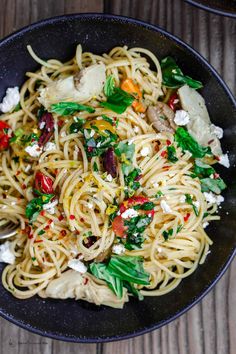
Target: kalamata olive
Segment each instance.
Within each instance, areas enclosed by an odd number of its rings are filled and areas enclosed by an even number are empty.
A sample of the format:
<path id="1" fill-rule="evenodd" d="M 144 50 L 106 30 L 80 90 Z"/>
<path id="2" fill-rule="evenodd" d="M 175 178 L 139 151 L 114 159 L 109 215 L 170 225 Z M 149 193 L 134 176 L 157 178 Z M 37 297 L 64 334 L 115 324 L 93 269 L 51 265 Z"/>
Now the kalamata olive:
<path id="1" fill-rule="evenodd" d="M 54 130 L 54 120 L 52 114 L 48 112 L 45 112 L 39 119 L 39 129 L 42 130 L 42 133 L 39 139 L 38 144 L 40 146 L 44 146 L 50 139 L 53 134 Z"/>
<path id="2" fill-rule="evenodd" d="M 115 156 L 113 148 L 108 148 L 103 155 L 103 162 L 104 168 L 107 172 L 109 174 L 114 178 L 117 174 L 117 169 Z"/>
<path id="3" fill-rule="evenodd" d="M 97 237 L 95 236 L 89 236 L 83 241 L 83 245 L 87 248 L 89 248 L 97 241 Z"/>

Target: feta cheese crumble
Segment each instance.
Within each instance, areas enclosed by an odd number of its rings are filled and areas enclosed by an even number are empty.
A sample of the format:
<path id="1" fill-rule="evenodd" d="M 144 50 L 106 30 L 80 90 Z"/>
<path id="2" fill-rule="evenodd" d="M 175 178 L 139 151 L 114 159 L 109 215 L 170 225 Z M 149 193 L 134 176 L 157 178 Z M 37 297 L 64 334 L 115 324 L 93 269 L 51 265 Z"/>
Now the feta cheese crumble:
<path id="1" fill-rule="evenodd" d="M 42 151 L 42 147 L 39 147 L 38 143 L 36 142 L 34 143 L 32 144 L 34 145 L 30 145 L 25 148 L 25 151 L 32 157 L 39 157 L 41 155 Z"/>
<path id="2" fill-rule="evenodd" d="M 202 226 L 203 226 L 204 230 L 209 224 L 209 222 L 204 222 Z"/>
<path id="3" fill-rule="evenodd" d="M 112 178 L 111 174 L 108 174 L 106 177 L 106 181 L 111 182 L 112 182 L 113 178 Z"/>
<path id="4" fill-rule="evenodd" d="M 39 125 L 39 129 L 42 130 L 44 127 L 46 123 L 47 122 L 42 121 Z"/>
<path id="5" fill-rule="evenodd" d="M 53 201 L 43 205 L 43 210 L 45 210 L 50 214 L 52 215 L 55 214 L 55 207 L 58 203 L 58 200 L 57 199 Z"/>
<path id="6" fill-rule="evenodd" d="M 207 203 L 211 204 L 215 204 L 219 205 L 224 201 L 224 197 L 220 195 L 217 195 L 211 192 L 207 193 L 209 192 L 204 192 L 205 200 L 206 198 Z"/>
<path id="7" fill-rule="evenodd" d="M 125 248 L 124 245 L 120 244 L 115 244 L 117 245 L 113 245 L 112 250 L 112 252 L 119 255 L 124 253 L 125 252 Z"/>
<path id="8" fill-rule="evenodd" d="M 66 137 L 66 132 L 64 131 L 63 132 L 62 131 L 60 135 L 62 138 Z"/>
<path id="9" fill-rule="evenodd" d="M 31 165 L 29 164 L 25 167 L 25 171 L 26 173 L 29 172 L 30 168 L 31 170 Z"/>
<path id="10" fill-rule="evenodd" d="M 213 124 L 211 124 L 210 129 L 213 134 L 215 134 L 218 139 L 222 139 L 223 135 L 223 130 L 222 128 L 217 126 Z"/>
<path id="11" fill-rule="evenodd" d="M 166 213 L 171 213 L 172 211 L 172 210 L 168 204 L 165 200 L 161 200 L 160 205 L 162 209 L 163 212 Z"/>
<path id="12" fill-rule="evenodd" d="M 185 203 L 186 199 L 186 196 L 185 195 L 181 195 L 179 199 L 180 203 Z"/>
<path id="13" fill-rule="evenodd" d="M 6 241 L 6 242 L 0 245 L 0 262 L 2 262 L 10 264 L 14 264 L 15 260 L 15 256 L 13 252 L 12 251 L 11 247 L 12 243 L 8 241 Z"/>
<path id="14" fill-rule="evenodd" d="M 125 219 L 130 218 L 131 218 L 135 217 L 139 215 L 137 211 L 131 208 L 129 209 L 128 209 L 121 214 L 121 217 Z"/>
<path id="15" fill-rule="evenodd" d="M 86 273 L 87 269 L 87 268 L 83 262 L 82 262 L 78 259 L 73 259 L 68 261 L 68 267 L 78 272 L 84 274 L 82 273 Z"/>
<path id="16" fill-rule="evenodd" d="M 146 156 L 149 154 L 149 148 L 147 147 L 143 147 L 140 152 L 141 156 L 145 157 Z"/>
<path id="17" fill-rule="evenodd" d="M 86 202 L 86 207 L 90 209 L 93 209 L 93 204 L 88 202 L 87 204 Z"/>
<path id="18" fill-rule="evenodd" d="M 230 166 L 228 155 L 229 154 L 224 154 L 220 156 L 219 157 L 219 162 L 218 160 L 219 164 L 220 164 L 226 167 L 227 168 L 231 167 Z"/>
<path id="19" fill-rule="evenodd" d="M 175 113 L 174 121 L 177 125 L 182 126 L 184 126 L 188 124 L 190 120 L 189 114 L 184 110 L 177 110 Z"/>
<path id="20" fill-rule="evenodd" d="M 6 94 L 4 98 L 3 99 L 2 103 L 0 103 L 0 111 L 2 111 L 4 113 L 10 112 L 20 101 L 19 87 L 15 87 L 13 88 L 9 88 L 6 90 Z"/>
<path id="21" fill-rule="evenodd" d="M 45 146 L 44 147 L 44 151 L 53 151 L 57 149 L 56 144 L 52 142 L 47 142 Z"/>
<path id="22" fill-rule="evenodd" d="M 139 132 L 139 130 L 138 126 L 135 126 L 133 129 L 134 132 L 137 133 Z"/>

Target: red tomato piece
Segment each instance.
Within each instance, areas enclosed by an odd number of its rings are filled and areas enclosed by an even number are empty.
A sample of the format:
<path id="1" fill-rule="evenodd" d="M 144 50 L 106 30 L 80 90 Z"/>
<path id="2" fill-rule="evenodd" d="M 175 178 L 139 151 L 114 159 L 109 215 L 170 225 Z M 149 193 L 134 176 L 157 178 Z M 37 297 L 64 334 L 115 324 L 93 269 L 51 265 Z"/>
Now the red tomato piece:
<path id="1" fill-rule="evenodd" d="M 123 218 L 119 215 L 115 217 L 112 223 L 112 228 L 115 233 L 118 237 L 120 237 L 124 238 L 125 236 L 126 228 L 128 227 L 125 227 Z"/>

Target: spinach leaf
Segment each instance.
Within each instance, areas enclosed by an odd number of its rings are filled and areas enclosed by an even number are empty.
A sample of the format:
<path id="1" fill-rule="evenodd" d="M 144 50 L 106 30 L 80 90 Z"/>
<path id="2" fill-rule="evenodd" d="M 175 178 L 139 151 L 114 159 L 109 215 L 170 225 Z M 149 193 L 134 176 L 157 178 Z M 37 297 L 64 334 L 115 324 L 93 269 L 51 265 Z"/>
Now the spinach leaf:
<path id="1" fill-rule="evenodd" d="M 201 180 L 201 186 L 202 192 L 208 192 L 210 191 L 216 194 L 221 194 L 221 191 L 225 189 L 227 187 L 223 179 L 219 178 L 215 179 L 209 178 L 204 178 L 202 179 Z"/>
<path id="2" fill-rule="evenodd" d="M 188 76 L 185 76 L 175 61 L 172 57 L 169 56 L 161 60 L 161 65 L 163 80 L 163 85 L 170 88 L 178 88 L 186 84 L 191 87 L 195 89 L 198 89 L 204 86 L 202 84 L 200 81 L 195 80 Z"/>
<path id="3" fill-rule="evenodd" d="M 58 114 L 62 116 L 72 115 L 74 113 L 78 111 L 86 111 L 90 113 L 94 113 L 95 111 L 96 110 L 92 107 L 80 104 L 73 102 L 59 102 L 59 103 L 51 105 L 51 112 L 57 113 Z"/>
<path id="4" fill-rule="evenodd" d="M 127 164 L 130 164 L 132 161 L 134 154 L 135 150 L 135 146 L 132 142 L 132 144 L 129 144 L 126 142 L 121 141 L 120 143 L 115 146 L 115 150 L 114 150 L 116 155 L 121 158 L 121 162 L 123 162 Z"/>
<path id="5" fill-rule="evenodd" d="M 122 164 L 122 170 L 124 174 L 125 186 L 126 184 L 125 193 L 126 197 L 130 197 L 133 196 L 134 192 L 140 187 L 140 183 L 139 183 L 138 179 L 141 173 L 141 170 L 137 168 L 133 168 L 133 166 L 131 165 Z M 128 174 L 128 168 L 132 170 Z"/>
<path id="6" fill-rule="evenodd" d="M 191 152 L 193 157 L 196 158 L 201 158 L 205 156 L 206 154 L 211 155 L 212 155 L 210 147 L 204 147 L 198 144 L 196 140 L 183 128 L 182 127 L 178 127 L 175 134 L 175 139 L 178 144 L 178 146 L 182 148 L 183 151 L 187 151 L 186 150 Z"/>
<path id="7" fill-rule="evenodd" d="M 126 281 L 124 281 L 123 284 L 126 289 L 127 287 L 128 292 L 132 294 L 136 297 L 141 301 L 145 298 L 144 297 L 140 292 L 139 290 L 135 288 L 134 284 L 130 283 Z"/>
<path id="8" fill-rule="evenodd" d="M 110 273 L 107 266 L 103 263 L 93 263 L 91 264 L 90 264 L 89 268 L 92 274 L 97 278 L 103 280 L 105 280 L 110 289 L 120 298 L 122 298 L 123 292 L 123 284 L 121 279 L 115 276 Z"/>
<path id="9" fill-rule="evenodd" d="M 199 213 L 198 209 L 194 203 L 190 194 L 185 194 L 186 200 L 187 203 L 192 206 L 193 209 L 196 216 L 200 215 L 199 214 Z"/>
<path id="10" fill-rule="evenodd" d="M 43 205 L 49 203 L 50 201 L 54 196 L 54 194 L 44 194 L 38 191 L 37 190 L 37 194 L 41 195 L 40 196 L 33 199 L 27 204 L 25 213 L 27 218 L 31 221 L 35 221 L 38 215 L 43 209 Z"/>
<path id="11" fill-rule="evenodd" d="M 197 159 L 195 160 L 194 169 L 194 173 L 200 178 L 208 177 L 213 174 L 215 173 L 215 169 L 211 166 L 202 162 L 202 161 Z"/>
<path id="12" fill-rule="evenodd" d="M 172 145 L 170 146 L 168 146 L 167 149 L 167 158 L 170 162 L 174 163 L 178 161 L 178 158 L 176 156 L 176 150 L 174 146 Z"/>
<path id="13" fill-rule="evenodd" d="M 128 93 L 121 89 L 115 86 L 114 82 L 114 78 L 111 76 L 109 76 L 106 81 L 104 89 L 104 92 L 107 97 L 107 101 L 104 101 L 100 103 L 101 106 L 109 109 L 119 114 L 122 114 L 127 108 L 129 106 L 133 103 L 134 99 L 134 97 Z"/>
<path id="14" fill-rule="evenodd" d="M 111 96 L 114 92 L 115 88 L 115 81 L 113 76 L 111 75 L 109 75 L 106 80 L 104 88 L 104 93 L 107 97 Z"/>
<path id="15" fill-rule="evenodd" d="M 143 234 L 147 226 L 151 223 L 152 219 L 152 217 L 147 215 L 140 215 L 127 220 L 126 219 L 124 223 L 127 228 L 126 234 L 127 234 L 125 245 L 125 248 L 129 250 L 140 249 L 143 242 L 144 241 Z"/>
<path id="16" fill-rule="evenodd" d="M 172 228 L 168 230 L 164 230 L 162 234 L 166 242 L 169 238 L 169 237 L 173 235 L 173 228 Z"/>
<path id="17" fill-rule="evenodd" d="M 34 141 L 38 141 L 39 140 L 39 136 L 38 135 L 34 133 L 28 134 L 29 135 L 24 134 L 24 130 L 20 128 L 15 131 L 13 136 L 10 140 L 10 143 L 14 143 L 20 145 L 27 145 L 32 142 Z"/>
<path id="18" fill-rule="evenodd" d="M 150 281 L 149 280 L 149 273 L 146 272 L 143 267 L 143 258 L 138 256 L 112 256 L 110 260 L 107 268 L 110 274 L 121 279 L 121 280 L 125 280 L 132 283 L 138 284 L 149 285 Z"/>

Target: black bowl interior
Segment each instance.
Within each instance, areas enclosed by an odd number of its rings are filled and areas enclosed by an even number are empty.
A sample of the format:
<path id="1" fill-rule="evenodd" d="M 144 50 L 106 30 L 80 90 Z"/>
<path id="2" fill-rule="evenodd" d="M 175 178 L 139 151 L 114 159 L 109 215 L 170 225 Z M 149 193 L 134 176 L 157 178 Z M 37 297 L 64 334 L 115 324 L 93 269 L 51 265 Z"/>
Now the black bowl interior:
<path id="1" fill-rule="evenodd" d="M 187 2 L 191 4 L 199 7 L 205 10 L 207 10 L 213 12 L 217 14 L 226 16 L 235 17 L 236 19 L 236 1 L 234 0 L 184 0 Z"/>
<path id="2" fill-rule="evenodd" d="M 179 315 L 189 308 L 205 294 L 223 273 L 233 256 L 235 244 L 236 216 L 236 187 L 235 183 L 236 177 L 235 168 L 219 168 L 228 186 L 228 190 L 224 193 L 226 201 L 220 211 L 222 221 L 213 223 L 208 231 L 214 243 L 204 265 L 200 266 L 194 274 L 183 281 L 177 289 L 163 297 L 147 298 L 142 302 L 131 299 L 124 309 L 120 310 L 104 307 L 100 307 L 80 301 L 66 300 L 44 300 L 37 297 L 26 300 L 19 300 L 14 298 L 0 285 L 0 314 L 14 323 L 39 334 L 70 341 L 90 342 L 116 340 L 141 334 L 165 324 Z M 204 83 L 203 93 L 213 122 L 223 127 L 225 131 L 223 146 L 225 151 L 229 152 L 232 167 L 235 162 L 236 146 L 235 142 L 236 134 L 236 115 L 234 99 L 225 85 L 215 72 L 204 59 L 189 47 L 170 35 L 156 27 L 134 20 L 115 16 L 90 14 L 66 16 L 40 22 L 24 29 L 2 41 L 0 45 L 0 100 L 8 87 L 22 84 L 25 79 L 25 72 L 29 70 L 35 70 L 38 66 L 29 55 L 26 49 L 26 45 L 30 44 L 38 55 L 43 58 L 57 58 L 61 60 L 65 60 L 73 56 L 75 52 L 76 44 L 81 43 L 84 50 L 100 53 L 106 52 L 118 45 L 139 46 L 147 48 L 152 51 L 160 58 L 169 55 L 173 56 L 186 74 L 200 80 Z M 4 269 L 2 263 L 0 269 Z"/>

